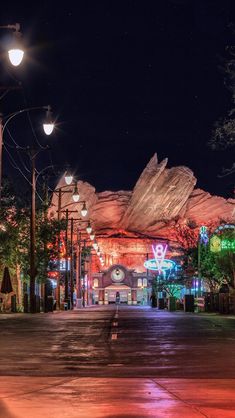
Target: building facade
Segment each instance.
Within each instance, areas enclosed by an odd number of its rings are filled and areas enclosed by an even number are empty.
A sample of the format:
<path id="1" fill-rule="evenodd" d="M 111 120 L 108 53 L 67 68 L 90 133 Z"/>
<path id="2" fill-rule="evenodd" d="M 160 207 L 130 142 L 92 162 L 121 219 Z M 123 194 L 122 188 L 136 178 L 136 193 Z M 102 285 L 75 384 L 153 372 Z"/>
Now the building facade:
<path id="1" fill-rule="evenodd" d="M 129 305 L 134 305 L 141 304 L 146 305 L 149 303 L 151 294 L 151 287 L 152 277 L 145 272 L 141 273 L 136 273 L 133 269 L 129 269 L 122 265 L 116 264 L 104 271 L 95 273 L 92 276 L 92 302 L 98 304 L 107 304 L 119 302 L 128 304 Z"/>

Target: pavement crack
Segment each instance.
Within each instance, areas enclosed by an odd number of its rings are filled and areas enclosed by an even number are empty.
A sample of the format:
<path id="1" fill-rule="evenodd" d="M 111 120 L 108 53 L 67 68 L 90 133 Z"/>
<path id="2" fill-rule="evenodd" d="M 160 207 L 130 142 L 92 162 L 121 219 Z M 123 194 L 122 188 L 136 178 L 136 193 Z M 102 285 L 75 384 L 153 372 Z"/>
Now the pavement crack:
<path id="1" fill-rule="evenodd" d="M 169 394 L 175 398 L 176 399 L 183 403 L 188 407 L 196 411 L 200 414 L 206 418 L 210 418 L 209 416 L 200 410 L 201 409 L 183 399 L 178 396 L 178 395 L 171 391 L 166 387 L 164 385 L 153 379 L 149 379 L 151 380 L 157 385 L 164 390 Z"/>
<path id="2" fill-rule="evenodd" d="M 70 382 L 77 380 L 79 378 L 75 377 L 77 378 L 72 378 L 64 379 L 63 381 L 56 383 L 46 385 L 38 389 L 33 390 L 22 393 L 22 392 L 13 394 L 8 396 L 1 396 L 0 398 L 1 400 L 8 399 L 12 399 L 16 397 L 24 397 L 28 395 L 35 394 L 39 392 L 41 392 L 49 388 L 54 387 L 58 387 Z"/>

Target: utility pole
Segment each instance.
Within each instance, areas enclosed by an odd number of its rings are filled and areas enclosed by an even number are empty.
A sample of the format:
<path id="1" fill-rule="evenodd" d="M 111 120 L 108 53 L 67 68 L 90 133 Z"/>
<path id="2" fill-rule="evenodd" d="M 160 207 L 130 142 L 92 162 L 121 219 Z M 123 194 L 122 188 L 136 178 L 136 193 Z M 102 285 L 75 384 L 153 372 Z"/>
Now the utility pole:
<path id="1" fill-rule="evenodd" d="M 77 233 L 77 238 L 76 257 L 76 288 L 77 304 L 77 308 L 81 308 L 81 301 L 82 297 L 81 288 L 81 232 L 78 228 Z"/>
<path id="2" fill-rule="evenodd" d="M 36 190 L 35 167 L 35 162 L 36 154 L 34 150 L 30 150 L 31 170 L 31 203 L 30 226 L 30 313 L 36 313 L 35 286 L 36 270 L 35 265 L 35 241 L 36 219 Z"/>
<path id="3" fill-rule="evenodd" d="M 65 286 L 64 299 L 67 304 L 68 302 L 68 218 L 69 216 L 68 209 L 66 209 L 66 223 L 65 240 L 65 249 L 66 253 L 65 266 Z"/>
<path id="4" fill-rule="evenodd" d="M 74 283 L 73 272 L 74 274 L 73 263 L 73 231 L 74 225 L 73 218 L 71 218 L 71 248 L 70 255 L 71 253 L 70 264 L 70 299 L 71 309 L 73 309 L 73 299 Z"/>
<path id="5" fill-rule="evenodd" d="M 58 221 L 59 225 L 58 236 L 58 245 L 57 249 L 58 253 L 58 270 L 57 287 L 56 291 L 57 305 L 58 309 L 60 309 L 60 291 L 61 273 L 61 231 L 60 225 L 61 213 L 61 196 L 62 198 L 61 191 L 61 187 L 58 191 L 59 195 L 58 196 Z"/>
<path id="6" fill-rule="evenodd" d="M 2 192 L 2 157 L 3 141 L 3 122 L 2 115 L 0 112 L 0 206 L 1 208 Z"/>

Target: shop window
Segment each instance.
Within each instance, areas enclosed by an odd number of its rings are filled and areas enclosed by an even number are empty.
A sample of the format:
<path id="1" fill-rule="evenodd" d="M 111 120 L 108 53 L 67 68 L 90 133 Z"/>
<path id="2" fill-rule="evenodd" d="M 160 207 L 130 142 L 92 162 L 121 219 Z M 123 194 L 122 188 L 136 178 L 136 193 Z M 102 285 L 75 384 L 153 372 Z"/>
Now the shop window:
<path id="1" fill-rule="evenodd" d="M 137 286 L 140 287 L 142 287 L 142 279 L 140 278 L 138 278 L 138 282 Z"/>
<path id="2" fill-rule="evenodd" d="M 145 277 L 143 280 L 143 286 L 146 287 L 147 287 L 147 283 L 148 285 L 147 280 Z"/>
<path id="3" fill-rule="evenodd" d="M 93 285 L 96 289 L 99 285 L 98 279 L 94 279 L 93 284 Z"/>

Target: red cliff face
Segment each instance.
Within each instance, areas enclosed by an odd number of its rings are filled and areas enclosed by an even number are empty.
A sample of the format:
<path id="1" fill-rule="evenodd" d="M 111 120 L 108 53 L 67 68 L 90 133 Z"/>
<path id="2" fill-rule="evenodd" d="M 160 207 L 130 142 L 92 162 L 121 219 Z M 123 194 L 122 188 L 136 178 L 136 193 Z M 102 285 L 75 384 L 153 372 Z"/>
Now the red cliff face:
<path id="1" fill-rule="evenodd" d="M 214 196 L 200 189 L 195 189 L 196 179 L 190 169 L 184 166 L 167 168 L 167 158 L 158 164 L 156 153 L 145 168 L 132 191 L 107 191 L 96 193 L 95 188 L 88 183 L 79 181 L 77 185 L 80 193 L 80 202 L 72 203 L 72 193 L 62 193 L 62 210 L 68 209 L 80 212 L 81 208 L 81 201 L 85 200 L 90 214 L 85 219 L 91 218 L 97 236 L 117 236 L 155 238 L 171 238 L 175 225 L 182 224 L 192 221 L 199 226 L 205 224 L 218 223 L 222 220 L 231 222 L 235 222 L 235 200 Z M 58 192 L 53 195 L 51 207 L 49 211 L 49 216 L 57 216 L 58 204 Z M 61 179 L 56 189 L 62 186 L 62 190 L 73 190 L 72 186 L 65 186 Z M 69 216 L 77 217 L 71 212 Z"/>

